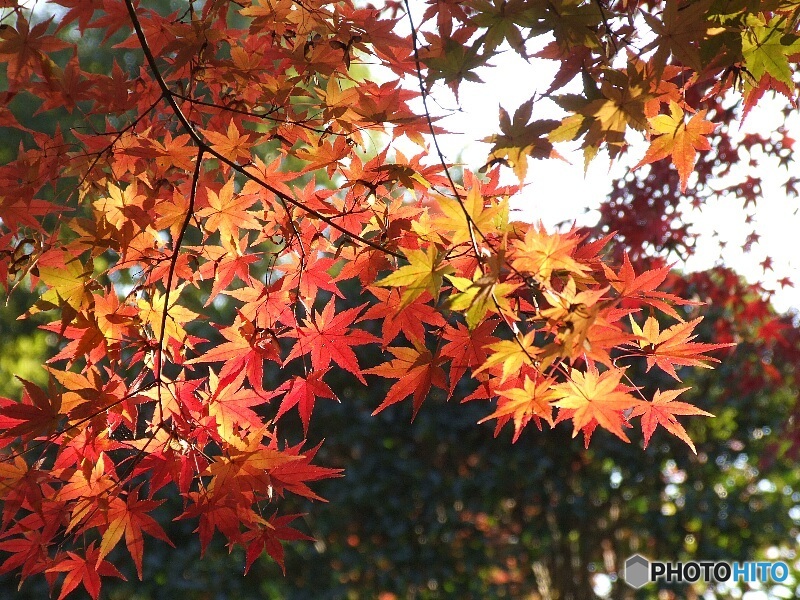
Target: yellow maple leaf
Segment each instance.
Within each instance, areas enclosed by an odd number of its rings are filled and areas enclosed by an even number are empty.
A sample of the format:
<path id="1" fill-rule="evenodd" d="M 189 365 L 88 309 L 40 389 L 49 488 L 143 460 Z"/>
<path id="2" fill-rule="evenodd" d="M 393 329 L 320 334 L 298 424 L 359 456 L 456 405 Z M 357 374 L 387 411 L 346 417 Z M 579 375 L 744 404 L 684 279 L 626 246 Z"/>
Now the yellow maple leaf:
<path id="1" fill-rule="evenodd" d="M 187 335 L 183 325 L 198 318 L 198 314 L 182 306 L 176 304 L 184 285 L 182 285 L 170 292 L 167 318 L 165 323 L 164 338 L 167 339 L 171 338 L 180 342 L 184 341 Z M 162 337 L 162 323 L 165 305 L 165 297 L 157 289 L 150 300 L 140 299 L 138 305 L 142 322 L 150 326 L 156 340 Z"/>
<path id="2" fill-rule="evenodd" d="M 401 267 L 386 277 L 376 282 L 376 285 L 384 287 L 400 287 L 405 288 L 402 293 L 399 311 L 409 305 L 425 291 L 430 292 L 434 299 L 438 299 L 444 275 L 453 272 L 453 267 L 444 263 L 435 246 L 429 245 L 425 251 L 417 249 L 413 250 L 402 249 L 406 256 L 409 264 Z"/>
<path id="3" fill-rule="evenodd" d="M 41 300 L 54 306 L 68 305 L 77 311 L 87 302 L 86 287 L 92 267 L 85 267 L 78 258 L 66 261 L 62 264 L 42 265 L 38 267 L 39 279 L 50 288 L 42 294 Z"/>
<path id="4" fill-rule="evenodd" d="M 515 251 L 512 256 L 512 265 L 515 270 L 529 273 L 541 282 L 548 283 L 554 271 L 570 273 L 579 277 L 585 276 L 590 269 L 576 261 L 572 256 L 580 240 L 574 233 L 547 233 L 542 224 L 538 228 L 534 227 L 529 228 L 523 240 L 514 240 L 511 245 Z"/>
<path id="5" fill-rule="evenodd" d="M 496 273 L 489 272 L 486 276 L 478 268 L 472 280 L 463 277 L 447 276 L 458 293 L 451 295 L 446 305 L 450 310 L 464 312 L 469 329 L 473 330 L 480 324 L 488 312 L 503 312 L 511 318 L 516 318 L 511 306 L 509 296 L 521 284 L 505 283 L 500 283 Z"/>
<path id="6" fill-rule="evenodd" d="M 503 199 L 498 202 L 490 201 L 489 205 L 477 186 L 470 189 L 465 198 L 459 200 L 437 195 L 437 203 L 444 216 L 433 220 L 433 227 L 443 235 L 447 232 L 453 246 L 457 246 L 463 243 L 474 241 L 481 244 L 484 237 L 505 231 L 508 224 L 508 209 L 507 200 Z"/>
<path id="7" fill-rule="evenodd" d="M 540 353 L 540 349 L 534 345 L 536 331 L 531 331 L 523 336 L 519 336 L 512 340 L 504 340 L 487 346 L 486 350 L 492 351 L 488 354 L 486 361 L 473 373 L 475 374 L 498 365 L 502 365 L 501 383 L 505 382 L 511 375 L 519 372 L 523 365 L 534 366 L 534 357 Z"/>

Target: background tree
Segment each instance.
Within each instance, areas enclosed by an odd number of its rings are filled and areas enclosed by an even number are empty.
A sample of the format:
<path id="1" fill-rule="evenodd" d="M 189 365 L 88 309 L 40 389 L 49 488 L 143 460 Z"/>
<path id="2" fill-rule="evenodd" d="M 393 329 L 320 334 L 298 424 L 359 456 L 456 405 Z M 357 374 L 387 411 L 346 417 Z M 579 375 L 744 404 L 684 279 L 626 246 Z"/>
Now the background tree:
<path id="1" fill-rule="evenodd" d="M 724 174 L 730 112 L 722 103 L 741 90 L 746 112 L 770 88 L 791 96 L 797 6 L 791 2 L 597 2 L 432 4 L 406 39 L 396 33 L 403 5 L 357 8 L 347 3 L 186 4 L 173 13 L 126 2 L 65 3 L 57 25 L 13 2 L 4 10 L 1 51 L 7 82 L 2 124 L 21 137 L 20 151 L 2 168 L 1 241 L 9 290 L 37 286 L 43 294 L 28 312 L 64 341 L 48 367 L 47 389 L 26 381 L 21 401 L 3 399 L 0 409 L 0 440 L 8 449 L 2 473 L 2 549 L 10 553 L 0 570 L 42 575 L 65 596 L 80 585 L 97 597 L 102 577 L 122 577 L 112 562 L 124 544 L 142 578 L 144 537 L 169 538 L 153 516 L 164 511 L 167 487 L 181 497 L 178 519 L 196 522 L 203 553 L 217 530 L 229 545 L 243 547 L 247 569 L 264 550 L 283 565 L 281 541 L 299 538 L 286 494 L 319 498 L 306 484 L 338 475 L 340 470 L 311 463 L 319 447 L 307 442 L 318 400 L 342 398 L 333 379 L 350 378 L 341 390 L 377 375 L 391 382 L 375 413 L 411 397 L 414 417 L 429 394 L 499 401 L 483 418 L 513 424 L 515 440 L 531 421 L 540 427 L 566 420 L 589 441 L 598 425 L 626 442 L 631 421 L 638 419 L 646 447 L 658 425 L 696 448 L 674 416 L 705 413 L 676 396 L 676 366 L 708 366 L 708 353 L 729 344 L 692 341 L 700 321 L 689 288 L 681 296 L 655 289 L 671 276 L 658 252 L 688 246 L 675 222 L 675 205 L 645 192 L 655 238 L 635 240 L 633 228 L 619 229 L 630 251 L 614 259 L 605 249 L 611 239 L 573 230 L 554 233 L 508 219 L 508 198 L 517 188 L 501 184 L 499 168 L 455 182 L 444 161 L 408 156 L 408 142 L 421 145 L 436 132 L 425 101 L 431 85 L 443 80 L 454 92 L 506 42 L 525 57 L 544 35 L 554 38 L 538 53 L 563 62 L 547 95 L 568 113 L 560 122 L 534 116 L 534 98 L 501 119 L 486 166 L 511 168 L 522 181 L 528 159 L 557 156 L 553 143 L 579 139 L 588 161 L 602 148 L 615 158 L 625 154 L 628 129 L 646 132 L 650 146 L 640 164 L 675 165 L 679 194 L 689 193 L 690 176 L 700 153 L 715 143 L 717 158 L 697 179 L 698 199 L 709 179 Z M 562 561 L 542 566 L 541 573 L 574 573 L 574 594 L 586 591 L 588 563 L 570 536 L 551 540 Z M 774 344 L 790 343 L 763 299 L 737 295 L 735 276 L 719 308 L 756 310 Z M 642 364 L 671 376 L 650 387 L 630 378 Z M 379 84 L 358 63 L 379 63 L 397 77 Z M 96 30 L 103 35 L 90 54 L 74 35 Z M 786 139 L 751 141 L 785 158 Z M 781 380 L 770 353 L 766 349 L 756 365 Z M 32 101 L 37 115 L 70 115 L 59 127 L 29 114 Z M 621 187 L 612 216 L 623 220 L 628 197 Z M 110 71 L 91 64 L 98 51 L 112 57 Z M 555 94 L 570 81 L 580 82 L 581 94 Z M 426 110 L 416 116 L 407 103 L 419 94 Z M 401 77 L 419 77 L 420 93 L 408 90 Z M 582 460 L 569 462 L 580 475 L 563 489 L 580 486 Z M 296 411 L 302 425 L 295 434 L 286 417 Z M 639 185 L 627 187 L 634 204 L 643 197 Z M 570 504 L 558 488 L 548 501 Z M 709 294 L 711 279 L 692 283 Z M 667 179 L 648 183 L 669 190 Z M 580 558 L 563 563 L 567 550 Z"/>

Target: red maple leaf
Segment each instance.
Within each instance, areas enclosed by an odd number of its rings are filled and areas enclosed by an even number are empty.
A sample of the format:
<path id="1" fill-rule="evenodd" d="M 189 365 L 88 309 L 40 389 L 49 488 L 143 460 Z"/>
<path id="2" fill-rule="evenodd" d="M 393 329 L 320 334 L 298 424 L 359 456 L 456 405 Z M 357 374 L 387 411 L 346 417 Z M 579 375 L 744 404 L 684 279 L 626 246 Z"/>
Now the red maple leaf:
<path id="1" fill-rule="evenodd" d="M 657 390 L 652 401 L 638 401 L 630 414 L 630 417 L 641 416 L 641 424 L 644 437 L 644 445 L 647 446 L 657 425 L 661 425 L 671 433 L 686 443 L 696 455 L 696 449 L 688 434 L 674 416 L 679 415 L 700 415 L 713 417 L 715 416 L 688 403 L 674 401 L 675 398 L 690 388 L 683 388 L 664 392 Z"/>
<path id="2" fill-rule="evenodd" d="M 350 327 L 362 310 L 362 306 L 335 313 L 335 299 L 331 298 L 321 313 L 314 312 L 312 317 L 304 320 L 305 324 L 285 334 L 286 337 L 296 337 L 297 341 L 284 362 L 285 364 L 298 357 L 310 354 L 312 367 L 315 371 L 326 370 L 332 362 L 356 376 L 362 383 L 366 383 L 352 347 L 380 341 L 375 336 L 363 330 Z"/>
<path id="3" fill-rule="evenodd" d="M 112 564 L 100 558 L 100 551 L 92 541 L 86 548 L 83 556 L 75 552 L 69 551 L 56 556 L 54 565 L 46 570 L 50 572 L 65 572 L 66 576 L 62 584 L 58 600 L 62 600 L 79 585 L 83 585 L 92 598 L 96 600 L 99 596 L 101 585 L 101 576 L 111 576 L 127 580 Z"/>
<path id="4" fill-rule="evenodd" d="M 433 385 L 445 390 L 447 385 L 445 375 L 440 366 L 444 359 L 440 355 L 435 355 L 419 343 L 415 343 L 413 348 L 403 347 L 391 347 L 387 349 L 395 356 L 393 360 L 366 371 L 368 373 L 399 380 L 389 389 L 383 402 L 373 411 L 373 415 L 413 394 L 413 416 L 415 416 Z"/>
<path id="5" fill-rule="evenodd" d="M 322 442 L 320 444 L 301 453 L 301 444 L 285 448 L 282 452 L 288 455 L 298 457 L 297 460 L 290 460 L 278 465 L 270 470 L 270 476 L 274 492 L 279 495 L 286 491 L 314 500 L 325 501 L 308 487 L 307 482 L 317 481 L 323 479 L 342 476 L 342 469 L 332 468 L 310 464 L 320 447 Z"/>
<path id="6" fill-rule="evenodd" d="M 294 377 L 280 386 L 276 393 L 286 392 L 275 418 L 276 421 L 290 409 L 297 405 L 303 423 L 304 431 L 307 435 L 311 415 L 317 398 L 337 399 L 336 395 L 322 379 L 328 369 L 320 371 L 311 371 L 305 378 L 298 376 Z"/>
<path id="7" fill-rule="evenodd" d="M 20 379 L 24 387 L 24 392 L 21 403 L 11 402 L 0 406 L 0 416 L 11 420 L 6 422 L 11 427 L 3 432 L 3 440 L 12 441 L 20 435 L 23 439 L 33 439 L 43 434 L 51 434 L 56 430 L 60 418 L 61 398 L 54 393 L 48 394 L 31 382 Z"/>
<path id="8" fill-rule="evenodd" d="M 456 386 L 466 371 L 470 368 L 478 367 L 486 362 L 489 352 L 488 347 L 492 344 L 499 342 L 499 339 L 491 335 L 499 323 L 496 319 L 490 319 L 480 324 L 477 328 L 470 332 L 468 328 L 460 322 L 456 323 L 456 327 L 446 326 L 441 337 L 449 342 L 444 344 L 441 350 L 441 355 L 451 361 L 449 372 L 450 381 L 448 395 L 452 396 Z"/>
<path id="9" fill-rule="evenodd" d="M 306 540 L 311 541 L 314 539 L 287 525 L 292 521 L 304 515 L 299 514 L 281 515 L 273 515 L 263 525 L 259 524 L 245 533 L 242 540 L 246 545 L 246 563 L 244 572 L 246 575 L 254 561 L 266 550 L 269 555 L 281 568 L 285 575 L 284 552 L 281 541 Z"/>
<path id="10" fill-rule="evenodd" d="M 389 345 L 401 332 L 410 341 L 423 341 L 425 334 L 425 323 L 434 327 L 443 327 L 446 322 L 440 313 L 429 302 L 431 298 L 428 292 L 403 307 L 401 294 L 394 290 L 385 289 L 373 286 L 370 290 L 381 302 L 370 307 L 357 321 L 375 319 L 381 321 L 383 345 Z"/>

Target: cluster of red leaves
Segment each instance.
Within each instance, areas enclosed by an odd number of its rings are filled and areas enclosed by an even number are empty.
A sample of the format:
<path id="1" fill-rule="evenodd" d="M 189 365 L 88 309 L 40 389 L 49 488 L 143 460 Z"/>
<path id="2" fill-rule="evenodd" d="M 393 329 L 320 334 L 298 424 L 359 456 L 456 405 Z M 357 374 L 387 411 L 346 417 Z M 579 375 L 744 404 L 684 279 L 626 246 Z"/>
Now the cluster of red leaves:
<path id="1" fill-rule="evenodd" d="M 411 397 L 415 413 L 435 387 L 449 398 L 466 375 L 475 389 L 466 399 L 496 400 L 497 430 L 512 422 L 517 437 L 530 421 L 541 427 L 567 421 L 588 440 L 598 426 L 624 440 L 637 417 L 646 444 L 658 425 L 692 445 L 676 416 L 708 413 L 676 399 L 682 390 L 643 391 L 627 378 L 626 367 L 638 359 L 677 378 L 676 366 L 709 366 L 708 352 L 730 345 L 693 342 L 697 319 L 686 320 L 688 300 L 658 290 L 670 268 L 636 269 L 626 253 L 614 264 L 605 252 L 611 235 L 592 240 L 577 229 L 558 233 L 509 219 L 508 199 L 518 188 L 500 185 L 498 170 L 454 182 L 446 164 L 428 160 L 424 145 L 435 127 L 408 105 L 439 79 L 456 91 L 504 40 L 525 56 L 526 39 L 553 31 L 555 38 L 541 56 L 562 61 L 551 92 L 583 76 L 585 94 L 559 97 L 569 114 L 562 122 L 533 120 L 532 100 L 501 120 L 488 163 L 510 166 L 523 178 L 527 159 L 556 156 L 553 143 L 580 138 L 589 158 L 602 146 L 619 155 L 629 128 L 648 133 L 652 144 L 642 163 L 672 159 L 682 188 L 715 127 L 686 98 L 700 76 L 746 61 L 748 102 L 786 75 L 762 55 L 793 57 L 794 39 L 770 42 L 787 15 L 741 7 L 680 10 L 680 2 L 573 2 L 430 2 L 421 31 L 398 35 L 401 5 L 392 2 L 380 9 L 345 1 L 210 2 L 168 15 L 127 0 L 56 1 L 65 11 L 57 27 L 13 3 L 3 3 L 0 55 L 9 81 L 0 123 L 25 138 L 15 159 L 0 168 L 0 275 L 7 289 L 26 284 L 43 292 L 30 314 L 41 313 L 63 343 L 50 364 L 47 390 L 25 381 L 22 400 L 0 399 L 0 498 L 3 502 L 0 549 L 10 554 L 0 572 L 43 573 L 52 586 L 62 572 L 60 598 L 82 584 L 96 599 L 102 576 L 121 576 L 105 558 L 123 539 L 141 578 L 144 534 L 167 540 L 151 513 L 163 502 L 155 496 L 170 485 L 184 502 L 179 519 L 196 519 L 203 550 L 215 533 L 246 548 L 247 568 L 264 551 L 282 563 L 281 541 L 305 537 L 288 525 L 297 515 L 264 514 L 287 492 L 318 500 L 308 483 L 340 473 L 311 463 L 318 449 L 279 442 L 284 415 L 296 409 L 307 433 L 317 399 L 336 399 L 328 374 L 339 370 L 365 385 L 369 376 L 389 380 L 388 393 L 376 401 L 376 412 Z M 611 67 L 620 42 L 631 37 L 638 10 L 653 10 L 646 19 L 660 42 L 649 57 L 630 55 L 624 69 Z M 70 131 L 48 131 L 18 120 L 19 104 L 34 98 L 38 112 L 70 117 Z M 110 58 L 109 73 L 98 73 L 68 31 L 103 35 L 99 48 Z M 264 379 L 269 364 L 287 374 L 276 386 Z M 377 82 L 363 65 L 382 65 L 387 81 Z M 420 77 L 420 93 L 407 89 L 406 78 Z M 362 303 L 346 302 L 353 288 Z M 366 365 L 362 349 L 379 360 Z"/>

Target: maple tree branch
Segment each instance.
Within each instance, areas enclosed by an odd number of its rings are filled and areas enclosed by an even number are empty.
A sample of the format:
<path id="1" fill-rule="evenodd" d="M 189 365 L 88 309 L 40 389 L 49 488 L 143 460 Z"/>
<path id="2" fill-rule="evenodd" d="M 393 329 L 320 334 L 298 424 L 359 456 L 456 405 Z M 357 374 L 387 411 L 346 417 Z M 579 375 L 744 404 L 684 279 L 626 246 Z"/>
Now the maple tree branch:
<path id="1" fill-rule="evenodd" d="M 463 199 L 458 191 L 447 164 L 436 135 L 427 101 L 428 95 L 425 87 L 421 69 L 421 60 L 419 55 L 418 34 L 411 13 L 409 0 L 404 0 L 406 11 L 411 32 L 411 36 L 415 66 L 426 121 L 439 159 L 454 195 L 462 210 L 467 221 L 470 238 L 478 262 L 482 264 L 482 260 L 475 237 L 475 223 L 463 203 Z"/>
<path id="2" fill-rule="evenodd" d="M 164 307 L 161 317 L 161 328 L 158 343 L 158 352 L 156 362 L 156 378 L 159 383 L 157 390 L 158 396 L 159 420 L 163 420 L 161 390 L 164 344 L 166 333 L 166 325 L 169 309 L 169 302 L 175 270 L 183 239 L 194 214 L 197 189 L 203 157 L 204 149 L 200 146 L 196 159 L 195 168 L 193 172 L 191 183 L 189 201 L 185 217 L 175 241 L 172 255 L 170 259 L 167 278 L 165 286 Z"/>
<path id="3" fill-rule="evenodd" d="M 603 5 L 601 0 L 594 0 L 600 12 L 603 25 L 607 33 L 608 37 L 612 44 L 614 48 L 615 54 L 619 54 L 619 48 L 615 38 L 615 34 L 610 26 L 608 17 L 604 6 Z"/>
<path id="4" fill-rule="evenodd" d="M 186 131 L 195 143 L 206 152 L 238 173 L 253 181 L 272 193 L 285 202 L 301 209 L 346 236 L 359 242 L 364 245 L 399 259 L 405 258 L 398 252 L 394 251 L 350 231 L 338 224 L 331 218 L 297 200 L 281 191 L 262 179 L 249 172 L 242 166 L 220 153 L 203 138 L 184 114 L 175 100 L 175 96 L 168 86 L 159 69 L 155 58 L 150 48 L 133 4 L 133 0 L 124 0 L 139 42 L 149 66 L 170 107 Z"/>
<path id="5" fill-rule="evenodd" d="M 244 116 L 270 121 L 275 123 L 293 125 L 321 135 L 327 135 L 348 137 L 348 134 L 334 132 L 327 129 L 320 129 L 309 125 L 302 121 L 292 121 L 273 116 L 270 114 L 280 109 L 276 108 L 272 111 L 264 113 L 258 113 L 194 98 L 178 92 L 173 92 L 174 96 L 189 103 L 225 111 Z M 366 129 L 366 127 L 357 127 L 355 131 Z M 311 115 L 315 117 L 318 115 Z"/>

